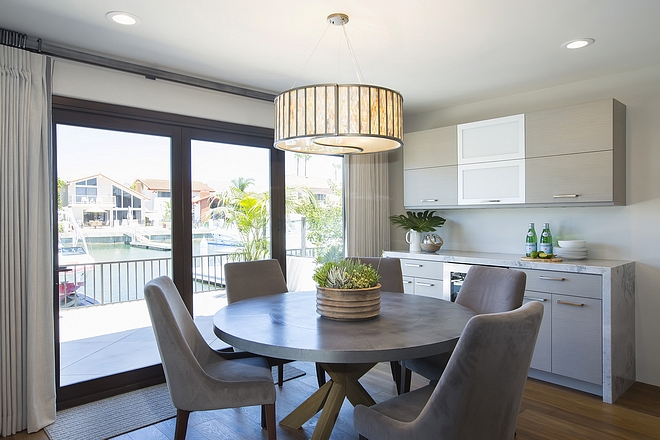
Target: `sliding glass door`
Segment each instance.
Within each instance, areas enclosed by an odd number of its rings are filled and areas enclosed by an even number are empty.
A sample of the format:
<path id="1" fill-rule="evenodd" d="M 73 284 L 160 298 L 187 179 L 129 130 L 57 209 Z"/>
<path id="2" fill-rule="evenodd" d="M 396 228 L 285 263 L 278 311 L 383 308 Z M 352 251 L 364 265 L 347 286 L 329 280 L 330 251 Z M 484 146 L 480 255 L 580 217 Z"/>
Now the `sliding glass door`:
<path id="1" fill-rule="evenodd" d="M 215 312 L 227 304 L 224 288 L 224 264 L 231 261 L 247 261 L 271 258 L 270 149 L 192 139 L 191 144 L 192 234 L 194 294 L 193 307 L 196 322 L 205 338 L 212 346 L 223 347 L 223 343 L 217 339 L 213 333 L 212 317 Z"/>
<path id="2" fill-rule="evenodd" d="M 198 325 L 209 341 L 213 339 L 210 317 L 224 304 L 222 268 L 228 257 L 240 259 L 279 258 L 284 267 L 284 230 L 276 225 L 284 225 L 283 153 L 272 149 L 272 130 L 237 125 L 65 98 L 53 97 L 55 167 L 53 203 L 56 208 L 52 219 L 58 230 L 57 239 L 52 246 L 55 257 L 56 283 L 54 287 L 57 365 L 58 407 L 63 408 L 164 381 L 163 372 L 143 294 L 144 285 L 153 278 L 164 275 L 173 279 L 191 313 L 205 317 Z"/>

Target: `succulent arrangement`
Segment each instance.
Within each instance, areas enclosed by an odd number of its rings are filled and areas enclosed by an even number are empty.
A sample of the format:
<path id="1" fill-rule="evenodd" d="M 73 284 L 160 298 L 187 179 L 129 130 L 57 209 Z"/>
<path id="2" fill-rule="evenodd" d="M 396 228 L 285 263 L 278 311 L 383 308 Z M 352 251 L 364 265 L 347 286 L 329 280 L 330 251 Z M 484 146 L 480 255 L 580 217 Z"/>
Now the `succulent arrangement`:
<path id="1" fill-rule="evenodd" d="M 381 277 L 373 266 L 356 261 L 343 259 L 336 261 L 329 261 L 317 267 L 313 275 L 313 279 L 317 283 L 319 287 L 341 289 L 358 289 L 376 287 Z"/>
<path id="2" fill-rule="evenodd" d="M 405 229 L 420 232 L 433 232 L 437 228 L 443 226 L 446 220 L 442 217 L 435 215 L 435 211 L 427 210 L 423 212 L 406 211 L 406 215 L 394 215 L 389 217 L 391 223 Z"/>

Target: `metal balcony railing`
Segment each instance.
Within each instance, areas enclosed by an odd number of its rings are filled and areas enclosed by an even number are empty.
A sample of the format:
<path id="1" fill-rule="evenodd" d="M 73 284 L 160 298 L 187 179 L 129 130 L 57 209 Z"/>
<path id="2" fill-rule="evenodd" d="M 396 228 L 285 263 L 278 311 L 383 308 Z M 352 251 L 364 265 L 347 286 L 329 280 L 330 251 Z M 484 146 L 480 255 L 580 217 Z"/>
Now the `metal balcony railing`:
<path id="1" fill-rule="evenodd" d="M 60 307 L 84 307 L 130 301 L 143 300 L 144 285 L 150 280 L 163 275 L 171 276 L 172 270 L 172 258 L 168 257 L 147 259 L 104 262 L 89 264 L 67 265 L 67 271 L 60 272 L 59 279 L 59 293 Z M 196 293 L 224 288 L 224 265 L 229 259 L 229 254 L 193 256 L 193 292 Z"/>

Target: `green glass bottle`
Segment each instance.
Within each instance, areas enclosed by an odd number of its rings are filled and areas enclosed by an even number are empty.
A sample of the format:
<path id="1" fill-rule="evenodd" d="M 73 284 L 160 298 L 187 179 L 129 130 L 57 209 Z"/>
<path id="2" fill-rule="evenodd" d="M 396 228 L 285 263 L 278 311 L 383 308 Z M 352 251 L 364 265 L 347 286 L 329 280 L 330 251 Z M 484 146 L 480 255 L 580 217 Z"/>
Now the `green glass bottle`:
<path id="1" fill-rule="evenodd" d="M 553 239 L 549 227 L 549 223 L 544 223 L 539 245 L 539 252 L 543 252 L 549 255 L 553 253 L 553 247 L 552 243 Z"/>
<path id="2" fill-rule="evenodd" d="M 534 223 L 529 223 L 529 226 L 526 239 L 526 256 L 530 257 L 532 252 L 537 252 L 537 235 L 534 227 Z"/>

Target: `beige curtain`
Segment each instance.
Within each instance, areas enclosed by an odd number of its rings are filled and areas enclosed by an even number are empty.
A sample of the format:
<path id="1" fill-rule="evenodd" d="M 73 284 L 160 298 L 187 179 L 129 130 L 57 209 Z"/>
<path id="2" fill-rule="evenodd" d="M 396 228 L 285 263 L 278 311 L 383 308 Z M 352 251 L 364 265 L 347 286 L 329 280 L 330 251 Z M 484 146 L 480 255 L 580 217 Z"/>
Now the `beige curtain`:
<path id="1" fill-rule="evenodd" d="M 388 153 L 376 153 L 360 155 L 346 155 L 344 163 L 344 199 L 346 240 L 346 256 L 352 256 L 369 257 L 380 256 L 384 250 L 389 250 L 390 236 L 388 170 Z"/>
<path id="2" fill-rule="evenodd" d="M 26 429 L 30 432 L 37 431 L 55 420 L 55 388 L 53 318 L 53 280 L 51 186 L 50 112 L 51 108 L 51 60 L 44 56 L 0 45 L 0 326 L 0 435 L 7 436 Z"/>

